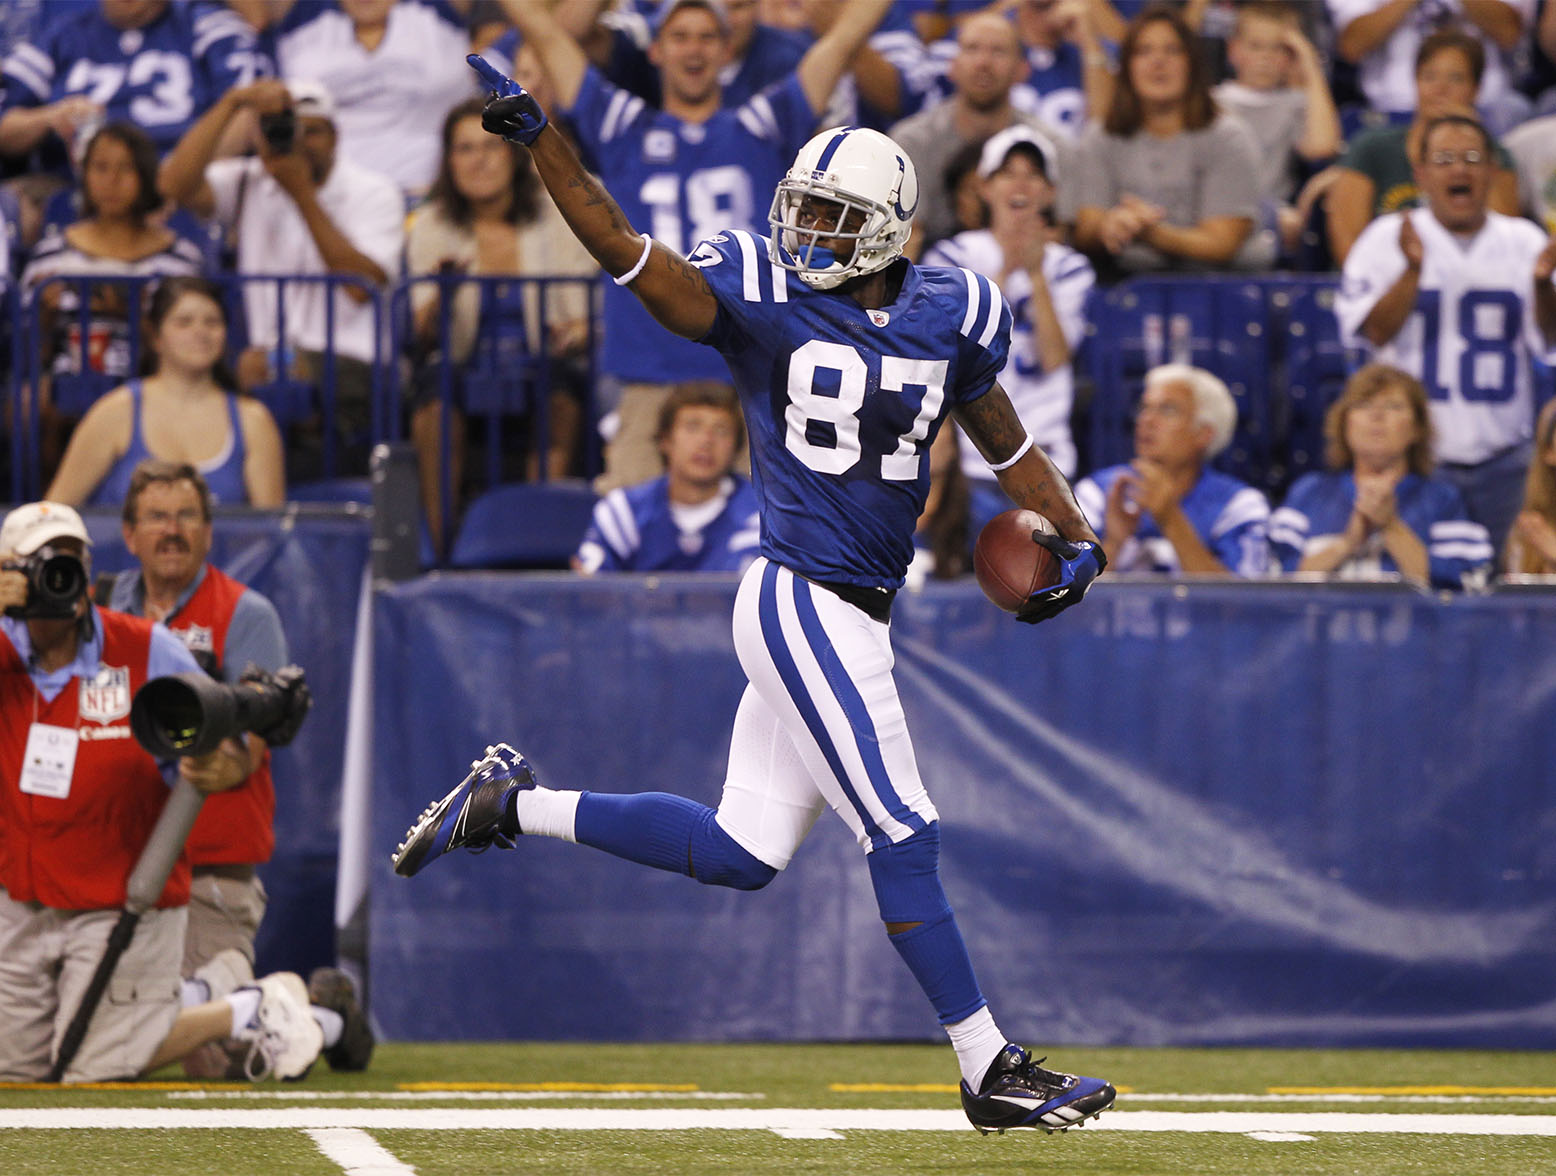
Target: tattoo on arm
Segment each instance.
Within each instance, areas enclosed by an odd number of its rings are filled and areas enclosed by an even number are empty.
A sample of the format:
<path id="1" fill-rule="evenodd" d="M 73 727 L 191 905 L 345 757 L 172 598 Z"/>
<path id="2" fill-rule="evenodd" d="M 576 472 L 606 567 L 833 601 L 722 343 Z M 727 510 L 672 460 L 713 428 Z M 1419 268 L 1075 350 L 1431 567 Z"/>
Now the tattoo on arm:
<path id="1" fill-rule="evenodd" d="M 1026 439 L 1026 431 L 1010 407 L 1007 395 L 997 386 L 988 393 L 974 401 L 959 406 L 958 416 L 986 460 L 995 463 L 1008 459 Z"/>

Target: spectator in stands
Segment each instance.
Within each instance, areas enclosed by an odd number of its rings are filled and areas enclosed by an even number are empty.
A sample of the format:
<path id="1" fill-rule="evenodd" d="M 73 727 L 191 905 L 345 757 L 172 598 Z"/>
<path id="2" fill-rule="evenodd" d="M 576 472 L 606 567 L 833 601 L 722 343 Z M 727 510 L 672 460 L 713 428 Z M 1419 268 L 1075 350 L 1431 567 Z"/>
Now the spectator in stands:
<path id="1" fill-rule="evenodd" d="M 128 123 L 114 122 L 98 127 L 86 144 L 81 169 L 81 217 L 72 224 L 48 232 L 35 248 L 21 277 L 24 288 L 34 293 L 41 340 L 43 459 L 45 468 L 52 471 L 69 428 L 98 396 L 134 372 L 133 357 L 139 343 L 137 322 L 143 302 L 138 284 L 105 282 L 89 286 L 55 279 L 81 275 L 139 278 L 200 273 L 203 261 L 199 248 L 161 224 L 153 215 L 160 206 L 155 148 L 145 133 Z M 81 299 L 84 290 L 88 298 L 84 332 Z"/>
<path id="2" fill-rule="evenodd" d="M 1491 138 L 1483 125 L 1464 115 L 1447 115 L 1429 123 L 1422 134 L 1416 176 L 1427 207 L 1381 216 L 1363 231 L 1347 260 L 1334 308 L 1345 344 L 1369 348 L 1373 358 L 1408 371 L 1429 389 L 1439 473 L 1460 487 L 1471 518 L 1482 524 L 1497 543 L 1505 539 L 1519 507 L 1525 473 L 1530 460 L 1533 412 L 1531 358 L 1556 356 L 1556 292 L 1550 280 L 1556 265 L 1556 240 L 1521 218 L 1505 216 L 1487 208 L 1492 172 Z"/>
<path id="3" fill-rule="evenodd" d="M 1325 197 L 1330 252 L 1336 264 L 1343 266 L 1357 237 L 1373 218 L 1420 205 L 1415 169 L 1424 130 L 1433 120 L 1449 114 L 1472 116 L 1485 58 L 1480 41 L 1462 32 L 1448 29 L 1423 40 L 1416 61 L 1417 102 L 1414 117 L 1407 127 L 1381 128 L 1362 132 L 1349 145 Z M 1493 210 L 1515 216 L 1518 210 L 1517 180 L 1506 152 L 1493 142 L 1497 163 L 1489 199 Z"/>
<path id="4" fill-rule="evenodd" d="M 1056 146 L 1028 126 L 1016 123 L 987 140 L 977 169 L 989 215 L 989 229 L 963 232 L 930 248 L 922 263 L 927 266 L 957 266 L 983 274 L 997 282 L 1012 312 L 1010 352 L 999 379 L 1028 434 L 1067 478 L 1074 475 L 1078 456 L 1069 423 L 1074 399 L 1073 356 L 1085 333 L 1085 309 L 1096 280 L 1093 269 L 1084 256 L 1050 238 L 1050 216 L 1058 179 Z M 1000 488 L 994 474 L 972 443 L 960 442 L 961 468 L 970 483 L 970 533 L 975 535 L 989 519 L 1014 505 Z"/>
<path id="5" fill-rule="evenodd" d="M 273 30 L 276 63 L 283 79 L 308 79 L 323 85 L 335 98 L 334 121 L 338 135 L 338 157 L 390 177 L 411 201 L 422 197 L 438 174 L 440 128 L 449 109 L 476 93 L 476 84 L 464 58 L 472 46 L 465 20 L 470 0 L 338 0 L 337 5 L 297 4 L 280 0 Z"/>
<path id="6" fill-rule="evenodd" d="M 207 562 L 213 538 L 211 490 L 194 465 L 152 459 L 136 465 L 122 501 L 122 535 L 137 564 L 114 578 L 107 606 L 119 612 L 159 622 L 175 635 L 209 674 L 234 686 L 252 666 L 273 673 L 291 661 L 279 617 L 270 600 Z M 256 869 L 271 858 L 275 799 L 269 747 L 262 736 L 246 731 L 241 740 L 247 753 L 247 774 L 238 785 L 207 800 L 186 842 L 191 878 L 181 975 L 196 978 L 207 965 L 235 972 L 238 984 L 251 983 L 255 938 L 269 899 Z M 338 969 L 320 968 L 309 978 L 309 995 L 324 1037 L 324 1055 L 334 1069 L 364 1070 L 375 1042 L 350 982 Z M 245 1049 L 237 1042 L 213 1044 L 184 1058 L 185 1070 L 197 1077 L 241 1077 Z M 186 980 L 184 1004 L 201 1004 L 210 994 Z"/>
<path id="7" fill-rule="evenodd" d="M 1028 68 L 1026 80 L 1015 88 L 1014 101 L 1071 140 L 1076 138 L 1091 114 L 1108 109 L 1115 77 L 1098 30 L 1092 0 L 1014 0 L 1012 15 Z"/>
<path id="8" fill-rule="evenodd" d="M 1517 127 L 1505 136 L 1504 144 L 1514 163 L 1518 179 L 1519 212 L 1556 234 L 1556 113 L 1531 120 Z"/>
<path id="9" fill-rule="evenodd" d="M 544 5 L 505 0 L 505 8 L 527 42 L 535 47 L 585 152 L 609 189 L 620 194 L 624 214 L 670 249 L 688 254 L 704 237 L 735 226 L 765 238 L 771 195 L 853 56 L 887 8 L 887 0 L 853 0 L 802 59 L 794 74 L 736 109 L 722 104 L 717 72 L 728 53 L 729 29 L 722 5 L 708 0 L 665 0 L 657 12 L 651 56 L 660 73 L 663 107 L 658 111 L 607 82 Z M 607 445 L 600 492 L 654 477 L 662 467 L 654 435 L 658 414 L 674 384 L 688 380 L 727 380 L 728 370 L 716 353 L 665 332 L 622 285 L 606 287 L 601 372 L 619 385 L 614 434 Z"/>
<path id="10" fill-rule="evenodd" d="M 161 165 L 160 186 L 169 198 L 237 233 L 237 270 L 246 278 L 269 275 L 353 278 L 329 288 L 323 281 L 245 282 L 249 348 L 239 358 L 236 377 L 245 392 L 284 376 L 318 384 L 333 374 L 335 419 L 328 422 L 350 448 L 349 469 L 365 472 L 373 379 L 379 332 L 374 293 L 398 273 L 403 240 L 404 203 L 398 188 L 388 177 L 337 157 L 333 99 L 325 88 L 310 82 L 267 79 L 227 92 L 193 127 Z M 223 129 L 243 110 L 252 110 L 270 130 L 263 135 L 258 157 L 212 160 Z M 295 438 L 288 451 L 290 475 L 318 473 Z M 279 337 L 278 305 L 284 302 L 286 336 Z M 333 335 L 328 334 L 333 300 Z"/>
<path id="11" fill-rule="evenodd" d="M 1175 9 L 1154 3 L 1131 22 L 1121 45 L 1119 78 L 1104 122 L 1090 124 L 1083 133 L 1060 198 L 1060 220 L 1072 224 L 1074 245 L 1092 257 L 1104 277 L 1167 269 L 1267 268 L 1275 256 L 1273 236 L 1257 232 L 1259 149 L 1244 122 L 1220 112 L 1210 92 L 1208 73 L 1192 32 Z"/>
<path id="12" fill-rule="evenodd" d="M 1027 75 L 1027 66 L 1013 26 L 995 13 L 980 13 L 966 19 L 958 29 L 956 54 L 947 72 L 953 87 L 950 97 L 891 127 L 890 136 L 910 155 L 919 176 L 926 178 L 908 252 L 917 257 L 920 251 L 960 230 L 952 200 L 929 179 L 944 175 L 948 163 L 962 150 L 1017 122 L 1035 128 L 1052 142 L 1058 134 L 1035 116 L 1017 110 L 1011 103 L 1012 87 Z"/>
<path id="13" fill-rule="evenodd" d="M 0 154 L 19 157 L 41 149 L 44 167 L 64 173 L 69 152 L 82 128 L 104 121 L 130 122 L 145 131 L 160 154 L 170 150 L 197 118 L 231 87 L 245 85 L 271 69 L 252 29 L 235 13 L 209 0 L 172 4 L 165 0 L 102 0 L 96 4 L 76 3 L 47 20 L 36 43 L 17 44 L 0 64 Z"/>
<path id="14" fill-rule="evenodd" d="M 535 390 L 547 396 L 549 431 L 543 457 L 548 478 L 565 477 L 571 472 L 582 425 L 581 376 L 568 362 L 579 358 L 589 339 L 590 290 L 586 284 L 557 284 L 545 288 L 545 338 L 541 336 L 541 290 L 534 286 L 454 285 L 448 325 L 451 355 L 442 354 L 441 285 L 417 281 L 410 289 L 420 364 L 410 432 L 418 452 L 423 503 L 434 548 L 441 553 L 444 539 L 441 368 L 452 365 L 448 482 L 454 496 L 447 514 L 456 518 L 463 479 L 466 432 L 461 384 L 473 368 L 508 385 L 522 380 L 525 362 L 544 352 L 550 360 L 551 388 Z M 481 128 L 482 100 L 470 99 L 451 110 L 444 123 L 441 168 L 428 199 L 413 215 L 408 235 L 407 270 L 411 278 L 433 275 L 593 277 L 599 268 L 571 233 L 532 168 L 526 152 Z M 543 455 L 530 454 L 533 477 Z"/>
<path id="15" fill-rule="evenodd" d="M 620 571 L 742 571 L 759 553 L 758 503 L 749 482 L 733 473 L 734 459 L 745 438 L 740 406 L 727 384 L 711 381 L 678 385 L 661 410 L 655 436 L 664 460 L 665 474 L 638 485 L 612 490 L 596 503 L 593 520 L 572 562 L 574 569 L 585 574 Z"/>
<path id="16" fill-rule="evenodd" d="M 1450 26 L 1467 34 L 1481 46 L 1485 64 L 1478 106 L 1484 121 L 1498 131 L 1505 130 L 1527 116 L 1530 104 L 1511 88 L 1512 55 L 1531 27 L 1535 0 L 1371 0 L 1328 0 L 1328 10 L 1336 35 L 1337 56 L 1357 67 L 1359 84 L 1369 107 L 1402 122 L 1411 117 L 1418 103 L 1412 89 L 1412 65 L 1426 39 Z"/>
<path id="17" fill-rule="evenodd" d="M 1341 580 L 1379 579 L 1395 573 L 1416 584 L 1455 590 L 1485 576 L 1493 552 L 1486 528 L 1468 518 L 1462 496 L 1452 483 L 1432 476 L 1431 423 L 1425 389 L 1416 378 L 1397 368 L 1375 363 L 1359 368 L 1325 416 L 1327 470 L 1301 476 L 1269 521 L 1270 539 L 1275 562 L 1286 572 L 1323 573 Z"/>
<path id="18" fill-rule="evenodd" d="M 248 751 L 232 739 L 205 755 L 159 765 L 129 734 L 132 693 L 150 677 L 198 670 L 193 656 L 164 627 L 93 606 L 84 588 L 66 610 L 38 607 L 25 571 L 0 569 L 0 726 L 0 823 L 5 839 L 0 858 L 0 1081 L 38 1081 L 46 1077 L 126 899 L 127 881 L 177 777 L 205 795 L 236 787 L 247 772 Z M 307 1012 L 307 992 L 298 976 L 282 973 L 181 1011 L 179 970 L 190 885 L 189 858 L 180 854 L 153 908 L 144 913 L 118 962 L 115 981 L 98 1005 L 78 1051 L 62 1075 L 67 1083 L 124 1079 L 155 1069 L 210 1041 L 236 1036 L 250 1043 L 250 1075 L 298 1078 L 321 1050 L 321 1031 Z M 41 501 L 15 508 L 0 525 L 0 560 L 73 556 L 90 572 L 89 539 L 79 516 L 70 507 Z"/>
<path id="19" fill-rule="evenodd" d="M 1551 400 L 1542 409 L 1536 424 L 1533 454 L 1528 468 L 1522 505 L 1506 543 L 1506 568 L 1510 573 L 1556 575 L 1556 400 Z"/>
<path id="20" fill-rule="evenodd" d="M 1309 171 L 1333 158 L 1343 146 L 1341 128 L 1325 69 L 1311 41 L 1303 33 L 1296 10 L 1282 0 L 1258 0 L 1237 9 L 1235 32 L 1229 44 L 1229 59 L 1235 78 L 1216 86 L 1212 94 L 1220 107 L 1241 117 L 1253 131 L 1261 150 L 1259 180 L 1262 226 L 1278 231 L 1284 253 L 1293 253 L 1305 218 L 1295 206 L 1299 187 Z"/>
<path id="21" fill-rule="evenodd" d="M 125 502 L 135 470 L 148 458 L 187 463 L 199 471 L 217 503 L 273 509 L 285 502 L 285 486 L 280 433 L 268 408 L 252 397 L 238 395 L 224 361 L 228 336 L 225 307 L 219 286 L 199 277 L 173 277 L 159 283 L 148 302 L 146 350 L 150 374 L 122 385 L 96 402 L 77 427 L 47 494 L 50 500 L 69 504 L 116 505 Z"/>
<path id="22" fill-rule="evenodd" d="M 1076 484 L 1076 499 L 1088 519 L 1101 519 L 1098 529 L 1111 569 L 1125 571 L 1260 576 L 1268 570 L 1268 502 L 1258 490 L 1207 465 L 1231 441 L 1236 425 L 1237 407 L 1226 385 L 1211 373 L 1187 365 L 1169 364 L 1148 371 L 1135 428 L 1135 460 L 1098 471 Z"/>

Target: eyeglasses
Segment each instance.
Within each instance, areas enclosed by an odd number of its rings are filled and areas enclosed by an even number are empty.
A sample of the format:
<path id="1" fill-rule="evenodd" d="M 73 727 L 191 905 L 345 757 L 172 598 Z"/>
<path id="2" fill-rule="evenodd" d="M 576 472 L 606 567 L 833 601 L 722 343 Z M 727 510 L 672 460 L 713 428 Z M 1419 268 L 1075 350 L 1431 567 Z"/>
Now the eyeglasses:
<path id="1" fill-rule="evenodd" d="M 191 508 L 185 508 L 173 513 L 157 510 L 149 510 L 141 514 L 139 521 L 153 528 L 164 527 L 173 522 L 181 529 L 197 526 L 204 522 L 203 514 L 199 511 Z"/>
<path id="2" fill-rule="evenodd" d="M 1434 151 L 1428 157 L 1428 161 L 1432 166 L 1445 167 L 1461 162 L 1472 166 L 1482 164 L 1487 158 L 1484 152 L 1472 149 L 1460 152 L 1444 151 Z"/>

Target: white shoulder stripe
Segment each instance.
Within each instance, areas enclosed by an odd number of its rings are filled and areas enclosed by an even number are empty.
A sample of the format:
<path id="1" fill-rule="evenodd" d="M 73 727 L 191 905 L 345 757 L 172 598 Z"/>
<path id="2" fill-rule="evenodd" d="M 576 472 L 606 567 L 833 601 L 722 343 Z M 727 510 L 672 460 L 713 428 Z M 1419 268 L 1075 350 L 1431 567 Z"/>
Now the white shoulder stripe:
<path id="1" fill-rule="evenodd" d="M 769 238 L 768 242 L 769 250 L 768 255 L 771 274 L 773 299 L 774 303 L 787 304 L 787 292 L 788 272 L 772 258 L 771 240 Z"/>
<path id="2" fill-rule="evenodd" d="M 754 112 L 747 107 L 743 106 L 735 113 L 738 120 L 752 136 L 765 139 L 764 128 Z"/>
<path id="3" fill-rule="evenodd" d="M 1250 486 L 1236 492 L 1228 502 L 1214 522 L 1211 533 L 1218 537 L 1246 524 L 1266 522 L 1270 513 L 1267 499 L 1257 490 Z"/>
<path id="4" fill-rule="evenodd" d="M 40 50 L 29 44 L 23 43 L 15 48 L 4 62 L 4 71 L 23 83 L 41 100 L 47 101 L 55 72 L 52 60 Z"/>
<path id="5" fill-rule="evenodd" d="M 978 281 L 978 276 L 972 270 L 965 268 L 960 269 L 967 282 L 968 292 L 968 306 L 962 323 L 958 332 L 965 337 L 970 337 L 978 317 L 981 295 L 981 287 Z"/>
<path id="6" fill-rule="evenodd" d="M 601 127 L 600 137 L 602 142 L 609 142 L 621 133 L 625 125 L 635 118 L 644 105 L 643 101 L 624 90 L 618 90 L 610 99 Z"/>
<path id="7" fill-rule="evenodd" d="M 595 514 L 595 522 L 607 544 L 618 557 L 624 560 L 630 557 L 638 546 L 635 522 L 624 491 L 618 489 L 610 492 L 598 504 Z"/>
<path id="8" fill-rule="evenodd" d="M 742 292 L 744 300 L 748 302 L 761 302 L 760 278 L 757 246 L 750 233 L 742 230 L 731 230 L 730 234 L 739 247 L 742 265 Z"/>
<path id="9" fill-rule="evenodd" d="M 777 139 L 781 132 L 776 115 L 768 99 L 761 93 L 754 96 L 741 108 L 742 112 L 749 112 L 755 121 L 758 129 L 752 132 L 765 139 Z"/>
<path id="10" fill-rule="evenodd" d="M 978 340 L 980 346 L 986 348 L 995 336 L 1004 313 L 1003 297 L 990 279 L 979 275 L 980 279 L 986 286 L 985 292 L 988 303 L 988 310 L 985 328 Z"/>

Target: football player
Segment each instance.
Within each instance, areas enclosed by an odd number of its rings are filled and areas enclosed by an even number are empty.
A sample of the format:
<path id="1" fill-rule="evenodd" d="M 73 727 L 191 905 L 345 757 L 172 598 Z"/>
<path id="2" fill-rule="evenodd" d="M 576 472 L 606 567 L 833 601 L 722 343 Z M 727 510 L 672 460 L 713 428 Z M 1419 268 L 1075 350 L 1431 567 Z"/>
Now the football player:
<path id="1" fill-rule="evenodd" d="M 1379 217 L 1367 226 L 1347 257 L 1335 308 L 1344 343 L 1368 347 L 1374 360 L 1401 368 L 1422 381 L 1429 395 L 1439 475 L 1455 483 L 1464 495 L 1471 518 L 1485 526 L 1500 547 L 1518 511 L 1530 456 L 1534 416 L 1531 358 L 1556 359 L 1556 293 L 1551 280 L 1556 263 L 1556 240 L 1526 220 L 1490 210 L 1488 196 L 1495 164 L 1490 136 L 1480 122 L 1462 114 L 1432 119 L 1423 133 L 1414 171 L 1426 206 Z"/>
<path id="2" fill-rule="evenodd" d="M 965 269 L 918 269 L 901 256 L 918 200 L 918 181 L 906 153 L 880 132 L 848 126 L 825 131 L 801 147 L 770 208 L 771 239 L 737 227 L 705 239 L 686 259 L 634 228 L 525 91 L 472 57 L 495 92 L 483 119 L 488 129 L 529 146 L 538 172 L 583 245 L 667 328 L 724 356 L 745 411 L 761 517 L 761 553 L 744 575 L 734 608 L 734 643 L 749 683 L 737 710 L 725 788 L 717 811 L 664 792 L 621 795 L 544 789 L 523 757 L 506 744 L 495 745 L 454 790 L 428 807 L 394 855 L 396 871 L 408 876 L 455 848 L 512 847 L 520 834 L 554 836 L 716 885 L 760 889 L 786 866 L 824 806 L 838 814 L 863 848 L 887 935 L 929 998 L 957 1053 L 964 1110 L 979 1131 L 1069 1127 L 1111 1107 L 1116 1091 L 1106 1081 L 1053 1071 L 1001 1033 L 982 994 L 938 874 L 939 822 L 920 775 L 892 674 L 889 611 L 912 554 L 912 534 L 927 493 L 929 445 L 950 410 L 979 447 L 1014 501 L 1051 518 L 1059 534 L 1037 536 L 1062 562 L 1059 583 L 1034 595 L 1019 617 L 1038 622 L 1077 602 L 1106 562 L 1062 475 L 1026 435 L 997 380 L 1009 347 L 1010 313 L 994 283 Z"/>

